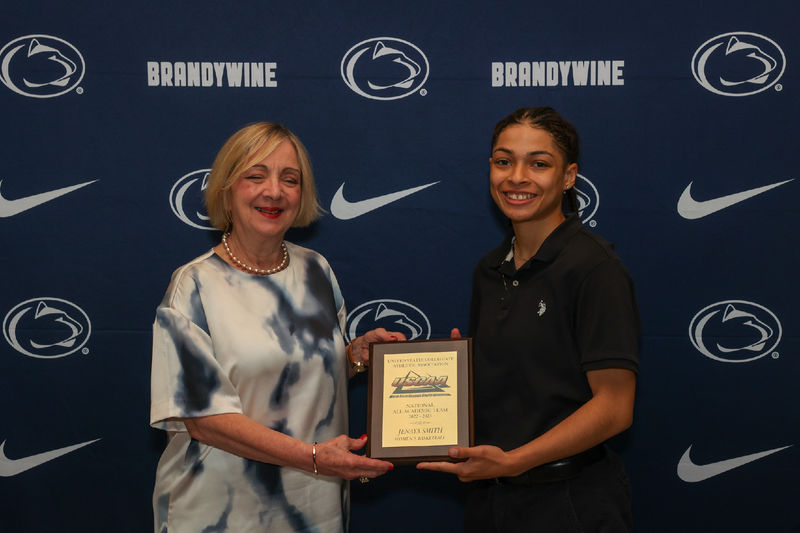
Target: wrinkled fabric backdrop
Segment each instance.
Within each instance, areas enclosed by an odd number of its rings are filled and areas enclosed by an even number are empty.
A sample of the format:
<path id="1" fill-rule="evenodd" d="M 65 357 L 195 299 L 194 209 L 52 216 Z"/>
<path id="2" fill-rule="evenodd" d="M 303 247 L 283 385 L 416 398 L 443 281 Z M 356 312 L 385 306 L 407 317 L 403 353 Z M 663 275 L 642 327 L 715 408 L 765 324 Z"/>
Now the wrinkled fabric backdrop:
<path id="1" fill-rule="evenodd" d="M 0 148 L 0 232 L 3 252 L 0 357 L 0 528 L 4 531 L 148 531 L 151 527 L 151 489 L 164 435 L 148 427 L 151 324 L 172 270 L 217 244 L 220 234 L 209 229 L 202 202 L 205 174 L 225 138 L 247 123 L 266 119 L 284 123 L 297 133 L 311 153 L 324 218 L 308 229 L 290 231 L 289 240 L 324 253 L 336 272 L 349 309 L 348 338 L 376 326 L 400 328 L 413 338 L 445 337 L 452 326 L 466 328 L 473 267 L 479 257 L 499 242 L 507 228 L 487 194 L 489 143 L 494 122 L 520 106 L 551 105 L 576 125 L 582 137 L 579 188 L 584 224 L 614 243 L 636 282 L 643 327 L 636 419 L 633 428 L 612 442 L 627 463 L 639 532 L 795 531 L 800 525 L 797 514 L 800 431 L 797 380 L 800 369 L 796 273 L 800 267 L 796 229 L 800 188 L 796 167 L 800 45 L 792 2 L 528 2 L 232 2 L 75 3 L 6 1 L 0 9 L 0 102 L 3 138 Z M 451 477 L 400 468 L 368 485 L 353 484 L 352 532 L 460 531 L 463 487 Z M 366 378 L 351 383 L 351 435 L 358 436 L 366 430 Z"/>

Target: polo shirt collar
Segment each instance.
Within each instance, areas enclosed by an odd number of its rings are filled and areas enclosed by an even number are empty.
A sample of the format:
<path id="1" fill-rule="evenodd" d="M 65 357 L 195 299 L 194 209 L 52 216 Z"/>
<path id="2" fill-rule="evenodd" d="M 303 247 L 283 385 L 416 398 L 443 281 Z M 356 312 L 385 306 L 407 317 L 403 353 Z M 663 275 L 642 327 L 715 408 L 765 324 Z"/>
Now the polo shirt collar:
<path id="1" fill-rule="evenodd" d="M 542 244 L 537 253 L 522 266 L 520 270 L 527 268 L 532 261 L 547 263 L 552 262 L 566 246 L 571 237 L 583 226 L 578 214 L 574 213 L 567 216 L 564 222 L 554 229 Z M 508 256 L 513 243 L 514 236 L 512 231 L 505 239 L 501 245 L 490 253 L 489 264 L 494 268 L 506 270 L 510 264 L 510 272 L 502 272 L 509 275 L 514 273 L 513 261 L 508 261 Z"/>

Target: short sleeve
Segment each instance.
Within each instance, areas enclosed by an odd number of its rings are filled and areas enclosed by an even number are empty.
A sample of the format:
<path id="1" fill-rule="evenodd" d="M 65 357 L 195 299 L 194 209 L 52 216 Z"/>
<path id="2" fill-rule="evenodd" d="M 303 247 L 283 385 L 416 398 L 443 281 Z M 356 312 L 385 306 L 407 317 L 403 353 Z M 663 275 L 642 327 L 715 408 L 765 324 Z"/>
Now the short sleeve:
<path id="1" fill-rule="evenodd" d="M 171 305 L 162 305 L 157 310 L 153 330 L 153 344 L 151 378 L 151 404 L 150 423 L 154 428 L 172 431 L 185 431 L 185 425 L 176 419 L 227 413 L 242 413 L 242 405 L 238 394 L 214 355 L 212 339 L 202 326 Z"/>
<path id="2" fill-rule="evenodd" d="M 584 371 L 611 368 L 624 368 L 637 372 L 639 367 L 638 355 L 640 331 L 640 319 L 632 279 L 620 261 L 615 258 L 609 258 L 598 265 L 587 275 L 580 287 L 577 304 L 576 337 L 581 358 L 581 364 Z"/>

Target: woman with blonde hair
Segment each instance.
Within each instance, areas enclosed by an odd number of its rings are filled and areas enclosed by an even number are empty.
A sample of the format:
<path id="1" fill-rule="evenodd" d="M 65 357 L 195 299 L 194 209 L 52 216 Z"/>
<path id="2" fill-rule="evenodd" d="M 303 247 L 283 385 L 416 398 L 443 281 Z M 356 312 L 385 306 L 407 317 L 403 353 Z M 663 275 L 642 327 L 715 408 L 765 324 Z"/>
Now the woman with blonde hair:
<path id="1" fill-rule="evenodd" d="M 213 164 L 205 196 L 211 223 L 225 233 L 217 246 L 175 271 L 155 318 L 151 391 L 151 426 L 168 432 L 169 440 L 158 466 L 153 500 L 156 532 L 243 531 L 343 532 L 348 528 L 348 479 L 377 477 L 393 467 L 391 463 L 352 453 L 362 448 L 366 440 L 347 437 L 347 379 L 368 364 L 368 342 L 403 339 L 403 334 L 374 329 L 345 347 L 343 336 L 346 314 L 342 295 L 330 266 L 320 254 L 284 240 L 288 228 L 308 225 L 320 215 L 309 156 L 299 139 L 283 126 L 262 121 L 239 130 L 224 144 Z"/>

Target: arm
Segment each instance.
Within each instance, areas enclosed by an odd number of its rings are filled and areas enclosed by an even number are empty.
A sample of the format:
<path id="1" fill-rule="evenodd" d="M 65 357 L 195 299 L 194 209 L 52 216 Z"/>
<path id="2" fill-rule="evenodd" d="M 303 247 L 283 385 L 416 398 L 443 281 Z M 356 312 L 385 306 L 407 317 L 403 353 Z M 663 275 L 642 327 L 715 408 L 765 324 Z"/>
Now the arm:
<path id="1" fill-rule="evenodd" d="M 237 413 L 215 415 L 182 419 L 192 438 L 204 443 L 240 456 L 262 462 L 301 469 L 314 472 L 312 445 L 266 427 L 245 415 Z M 392 463 L 367 458 L 350 452 L 364 448 L 367 439 L 350 439 L 345 434 L 316 445 L 316 459 L 318 474 L 331 475 L 351 479 L 362 476 L 376 477 L 393 468 Z M 401 333 L 378 328 L 356 338 L 347 348 L 347 356 L 351 363 L 350 376 L 354 375 L 352 364 L 356 361 L 369 362 L 369 343 L 394 340 L 405 340 L 405 336 Z"/>
<path id="2" fill-rule="evenodd" d="M 252 460 L 314 472 L 312 444 L 303 442 L 280 432 L 268 428 L 242 414 L 230 413 L 200 417 L 182 419 L 191 437 L 203 443 Z M 322 443 L 316 444 L 316 466 L 319 474 L 352 479 L 361 476 L 376 477 L 393 468 L 392 463 L 368 458 L 349 452 L 363 448 L 367 438 L 351 439 L 344 434 Z"/>
<path id="3" fill-rule="evenodd" d="M 518 448 L 506 452 L 495 446 L 480 446 L 469 448 L 455 447 L 450 450 L 450 457 L 468 459 L 460 463 L 419 463 L 417 468 L 441 471 L 456 474 L 463 481 L 518 475 L 534 467 L 579 453 L 601 443 L 628 428 L 632 424 L 636 377 L 632 370 L 612 368 L 587 372 L 587 379 L 593 394 L 592 398 L 563 421 L 537 438 Z"/>

